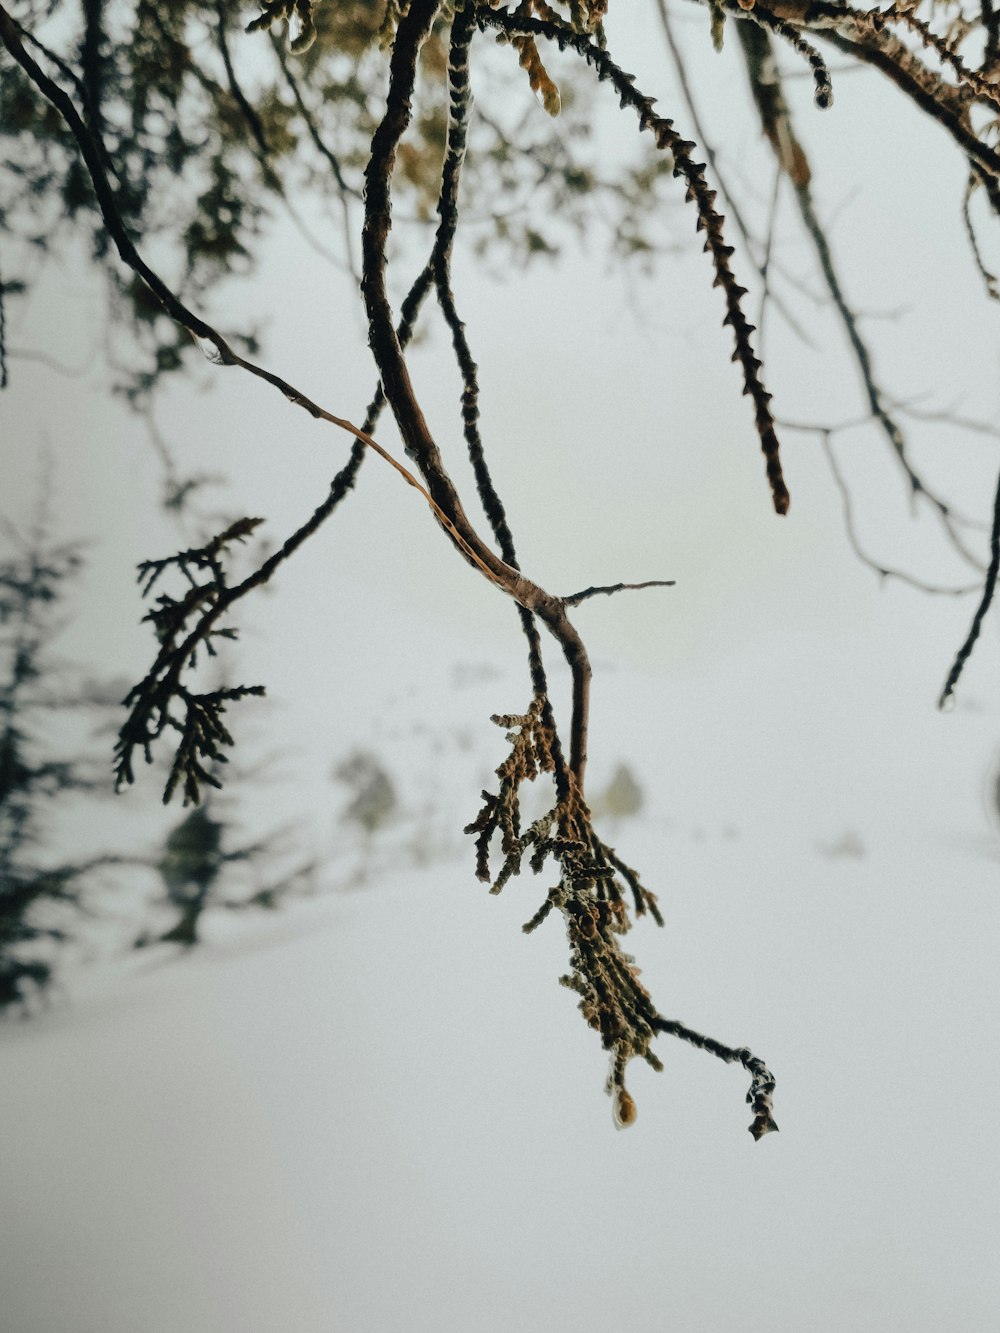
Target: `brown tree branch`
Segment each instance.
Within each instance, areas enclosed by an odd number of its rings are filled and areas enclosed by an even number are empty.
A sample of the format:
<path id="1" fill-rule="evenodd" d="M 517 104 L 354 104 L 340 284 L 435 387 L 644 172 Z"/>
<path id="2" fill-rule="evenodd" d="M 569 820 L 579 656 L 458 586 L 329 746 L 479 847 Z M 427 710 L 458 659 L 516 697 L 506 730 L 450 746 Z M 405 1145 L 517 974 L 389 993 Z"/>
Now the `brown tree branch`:
<path id="1" fill-rule="evenodd" d="M 611 83 L 623 107 L 628 106 L 636 113 L 641 131 L 650 131 L 660 150 L 671 153 L 674 161 L 673 176 L 683 177 L 687 185 L 686 198 L 698 207 L 697 231 L 705 233 L 704 250 L 711 255 L 716 277 L 713 285 L 722 287 L 728 309 L 722 323 L 732 329 L 735 347 L 732 359 L 743 369 L 744 395 L 750 397 L 755 409 L 755 424 L 764 459 L 775 512 L 782 515 L 788 512 L 790 496 L 783 477 L 770 395 L 761 379 L 761 361 L 755 354 L 750 335 L 754 332 L 740 305 L 747 291 L 737 281 L 730 264 L 735 249 L 725 242 L 722 217 L 715 208 L 717 192 L 709 187 L 704 174 L 706 164 L 697 162 L 692 155 L 697 145 L 677 132 L 673 120 L 654 114 L 655 98 L 643 95 L 634 85 L 634 77 L 620 68 L 602 47 L 563 25 L 510 13 L 480 2 L 476 6 L 476 19 L 482 29 L 492 28 L 509 36 L 542 36 L 555 43 L 560 50 L 571 48 L 593 69 L 599 81 Z"/>
<path id="2" fill-rule="evenodd" d="M 955 108 L 948 90 L 953 87 L 938 78 L 935 84 L 927 79 L 929 72 L 913 54 L 895 37 L 878 44 L 850 37 L 831 28 L 817 34 L 841 51 L 882 71 L 919 107 L 940 124 L 992 184 L 989 194 L 994 208 L 1000 210 L 997 188 L 1000 177 L 1000 155 L 981 141 L 963 117 Z"/>
<path id="3" fill-rule="evenodd" d="M 758 261 L 754 253 L 755 243 L 736 201 L 727 186 L 724 172 L 720 170 L 716 153 L 703 126 L 685 63 L 670 20 L 666 0 L 656 0 L 656 6 L 664 36 L 693 128 L 703 149 L 726 206 L 726 216 L 732 219 L 764 285 L 765 296 L 768 292 L 769 247 L 765 247 L 764 259 Z M 782 299 L 772 291 L 771 296 L 777 308 L 789 326 L 806 345 L 811 343 L 808 333 Z"/>
<path id="4" fill-rule="evenodd" d="M 576 605 L 593 596 L 602 595 L 612 595 L 624 590 L 641 590 L 653 587 L 670 587 L 675 586 L 676 580 L 651 580 L 638 583 L 618 583 L 614 585 L 600 586 L 593 586 L 562 599 L 564 605 L 569 606 Z"/>
<path id="5" fill-rule="evenodd" d="M 780 169 L 788 176 L 804 227 L 814 247 L 823 278 L 851 348 L 871 414 L 884 435 L 906 477 L 913 496 L 923 496 L 937 514 L 948 540 L 966 562 L 977 569 L 982 567 L 963 539 L 958 519 L 947 502 L 930 490 L 910 462 L 904 433 L 895 418 L 877 380 L 870 350 L 860 331 L 858 319 L 844 292 L 827 235 L 815 210 L 811 186 L 812 174 L 807 157 L 795 132 L 790 110 L 785 98 L 767 32 L 755 24 L 743 22 L 737 26 L 752 94 L 765 134 L 773 150 Z"/>
<path id="6" fill-rule="evenodd" d="M 409 455 L 415 459 L 439 516 L 446 516 L 446 528 L 461 550 L 497 585 L 544 622 L 560 644 L 573 676 L 573 701 L 569 765 L 578 791 L 582 794 L 586 764 L 591 668 L 583 641 L 566 616 L 562 600 L 547 593 L 498 556 L 483 542 L 468 518 L 418 402 L 395 331 L 385 283 L 388 241 L 391 227 L 391 180 L 397 148 L 409 124 L 419 48 L 428 34 L 439 6 L 436 0 L 414 0 L 398 25 L 392 51 L 386 111 L 372 139 L 370 160 L 366 171 L 365 218 L 362 236 L 362 291 L 369 323 L 369 340 L 385 392 Z"/>

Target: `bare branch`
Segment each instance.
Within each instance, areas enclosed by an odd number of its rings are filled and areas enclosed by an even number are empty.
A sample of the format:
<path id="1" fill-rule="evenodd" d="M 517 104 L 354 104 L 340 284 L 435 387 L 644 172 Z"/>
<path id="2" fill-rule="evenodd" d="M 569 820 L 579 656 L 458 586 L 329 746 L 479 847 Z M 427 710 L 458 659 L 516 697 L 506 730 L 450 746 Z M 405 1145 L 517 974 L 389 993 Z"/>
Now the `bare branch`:
<path id="1" fill-rule="evenodd" d="M 938 706 L 943 709 L 949 704 L 966 663 L 979 636 L 983 620 L 991 605 L 1000 571 L 1000 478 L 998 483 L 994 506 L 993 523 L 990 541 L 991 556 L 983 588 L 982 597 L 974 615 L 968 635 L 958 651 L 938 701 Z"/>
<path id="2" fill-rule="evenodd" d="M 827 236 L 814 207 L 808 159 L 797 138 L 766 32 L 754 24 L 741 23 L 738 29 L 752 91 L 765 132 L 779 164 L 790 180 L 802 221 L 815 249 L 823 278 L 850 345 L 872 416 L 885 436 L 908 481 L 912 496 L 922 496 L 933 507 L 952 546 L 974 568 L 982 567 L 967 546 L 959 529 L 960 521 L 946 501 L 929 489 L 910 463 L 905 437 L 875 376 L 871 353 L 860 331 L 858 319 L 844 292 Z"/>
<path id="3" fill-rule="evenodd" d="M 906 571 L 886 566 L 876 561 L 863 549 L 856 531 L 851 493 L 835 456 L 830 439 L 832 431 L 826 428 L 816 428 L 834 480 L 841 498 L 845 529 L 850 544 L 857 557 L 883 580 L 897 580 L 928 594 L 948 596 L 963 596 L 977 591 L 980 585 L 950 586 L 934 585 L 919 579 Z"/>
<path id="4" fill-rule="evenodd" d="M 653 587 L 670 587 L 675 586 L 676 580 L 653 580 L 637 583 L 621 583 L 605 586 L 593 586 L 567 597 L 562 598 L 563 604 L 567 606 L 576 605 L 593 596 L 600 595 L 612 595 L 624 590 L 640 590 Z"/>
<path id="5" fill-rule="evenodd" d="M 741 301 L 747 290 L 739 285 L 729 263 L 735 250 L 723 240 L 723 218 L 715 209 L 716 191 L 710 189 L 704 176 L 705 164 L 695 161 L 692 155 L 697 145 L 676 131 L 673 120 L 654 115 L 655 99 L 642 94 L 634 87 L 634 77 L 623 71 L 600 46 L 562 26 L 481 6 L 476 10 L 479 26 L 495 28 L 509 35 L 541 35 L 555 42 L 560 49 L 571 48 L 584 58 L 600 80 L 612 83 L 622 106 L 629 105 L 638 117 L 641 130 L 651 131 L 659 149 L 670 152 L 674 160 L 674 176 L 683 176 L 687 184 L 686 198 L 695 203 L 698 211 L 697 230 L 705 232 L 705 250 L 711 254 L 716 276 L 714 285 L 722 287 L 728 308 L 722 324 L 731 326 L 735 343 L 734 360 L 740 363 L 744 377 L 744 393 L 754 404 L 756 425 L 776 513 L 782 515 L 788 512 L 790 497 L 782 475 L 779 446 L 770 404 L 771 396 L 761 380 L 761 363 L 755 354 L 750 338 L 754 330 L 743 313 Z"/>
<path id="6" fill-rule="evenodd" d="M 726 184 L 724 171 L 720 170 L 715 151 L 702 123 L 684 61 L 669 18 L 666 0 L 656 0 L 657 9 L 664 35 L 692 125 L 705 154 L 726 206 L 726 215 L 734 222 L 746 249 L 757 268 L 767 294 L 768 286 L 769 247 L 765 248 L 764 260 L 758 261 L 754 255 L 754 240 L 738 206 Z M 809 335 L 781 297 L 771 292 L 776 307 L 799 338 L 807 344 L 812 344 Z"/>

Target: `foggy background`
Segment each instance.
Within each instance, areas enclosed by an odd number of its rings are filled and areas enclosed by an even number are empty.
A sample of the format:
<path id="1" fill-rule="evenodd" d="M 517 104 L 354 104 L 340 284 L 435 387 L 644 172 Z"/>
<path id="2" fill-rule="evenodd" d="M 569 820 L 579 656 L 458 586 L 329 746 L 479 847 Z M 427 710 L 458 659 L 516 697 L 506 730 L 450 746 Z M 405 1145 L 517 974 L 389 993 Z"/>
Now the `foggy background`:
<path id="1" fill-rule="evenodd" d="M 988 1330 L 997 1327 L 997 943 L 1000 836 L 990 793 L 1000 750 L 999 640 L 991 618 L 948 715 L 933 706 L 975 603 L 884 584 L 849 551 L 839 496 L 815 436 L 782 432 L 791 514 L 776 519 L 711 270 L 677 186 L 677 255 L 625 277 L 596 243 L 497 281 L 459 245 L 454 286 L 481 374 L 484 439 L 526 572 L 564 595 L 593 584 L 671 577 L 677 586 L 589 601 L 575 615 L 595 665 L 589 783 L 598 798 L 624 763 L 641 789 L 641 809 L 598 826 L 659 897 L 667 929 L 641 924 L 627 942 L 661 1011 L 731 1044 L 747 1043 L 775 1072 L 778 1133 L 752 1144 L 743 1072 L 664 1039 L 665 1072 L 629 1071 L 640 1117 L 629 1133 L 614 1133 L 600 1045 L 559 985 L 567 947 L 558 921 L 521 935 L 549 885 L 526 874 L 491 899 L 460 836 L 506 747 L 488 715 L 523 710 L 531 694 L 514 610 L 451 552 L 419 497 L 374 457 L 365 462 L 355 495 L 258 598 L 239 607 L 235 679 L 268 684 L 268 701 L 234 704 L 234 818 L 251 831 L 295 820 L 298 846 L 317 862 L 315 891 L 272 916 L 215 916 L 191 956 L 110 951 L 66 975 L 69 1002 L 0 1028 L 1 1321 L 15 1333 L 465 1330 Z M 816 114 L 804 79 L 796 116 L 847 290 L 870 319 L 880 378 L 902 399 L 996 421 L 997 325 L 963 248 L 958 209 L 964 173 L 939 134 L 870 74 L 835 77 L 835 109 Z M 47 451 L 60 534 L 95 538 L 59 653 L 132 683 L 152 659 L 133 567 L 178 548 L 177 530 L 158 506 L 163 474 L 141 424 L 107 392 L 99 279 L 72 254 L 50 267 L 8 338 L 84 371 L 73 378 L 17 357 L 0 408 L 4 513 L 26 513 Z M 162 393 L 154 415 L 183 469 L 220 473 L 219 514 L 266 514 L 265 537 L 278 542 L 309 513 L 350 444 L 263 385 L 192 359 L 192 372 Z M 216 297 L 216 323 L 229 330 L 266 314 L 264 362 L 331 410 L 359 422 L 375 381 L 353 284 L 279 225 L 252 280 Z M 969 579 L 869 426 L 835 439 L 866 547 L 879 559 L 942 585 Z M 811 349 L 768 313 L 764 365 L 780 419 L 831 425 L 863 416 L 863 398 L 830 312 L 809 304 Z M 397 787 L 408 832 L 363 883 L 351 885 L 363 848 L 344 826 L 333 768 L 359 747 L 378 756 Z M 767 163 L 731 50 L 713 57 L 699 12 L 691 33 L 706 116 L 738 174 Z M 914 457 L 962 508 L 986 515 L 996 473 L 996 439 L 929 424 L 914 428 Z M 64 820 L 68 847 L 153 839 L 166 825 L 154 770 L 101 812 Z M 439 322 L 413 357 L 416 387 L 431 425 L 465 487 L 456 375 Z M 685 123 L 652 16 L 611 14 L 608 39 L 626 67 Z M 777 233 L 789 265 L 806 266 L 809 250 L 786 206 Z M 636 131 L 602 88 L 609 154 Z M 412 275 L 428 237 L 405 240 L 396 273 Z M 568 683 L 550 649 L 558 716 L 568 715 Z M 749 179 L 764 219 L 772 181 Z"/>

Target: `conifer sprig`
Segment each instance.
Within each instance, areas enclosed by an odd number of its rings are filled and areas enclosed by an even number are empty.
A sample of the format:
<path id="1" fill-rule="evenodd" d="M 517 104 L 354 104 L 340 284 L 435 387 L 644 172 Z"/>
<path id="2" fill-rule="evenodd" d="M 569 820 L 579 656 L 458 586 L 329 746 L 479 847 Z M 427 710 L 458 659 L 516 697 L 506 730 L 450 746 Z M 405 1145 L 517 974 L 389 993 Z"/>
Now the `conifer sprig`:
<path id="1" fill-rule="evenodd" d="M 732 328 L 735 346 L 732 359 L 740 363 L 744 379 L 743 393 L 752 399 L 757 429 L 776 513 L 787 514 L 790 498 L 782 473 L 779 444 L 770 405 L 771 397 L 761 378 L 762 362 L 755 354 L 751 339 L 754 329 L 743 311 L 741 301 L 748 291 L 737 282 L 730 263 L 735 249 L 726 243 L 723 233 L 723 218 L 715 208 L 716 192 L 709 188 L 705 175 L 706 164 L 696 161 L 693 155 L 697 145 L 677 132 L 673 120 L 654 114 L 655 99 L 636 90 L 633 76 L 619 67 L 605 50 L 587 36 L 573 31 L 569 26 L 515 14 L 481 4 L 476 7 L 477 21 L 482 28 L 492 27 L 512 36 L 522 35 L 547 37 L 561 49 L 571 49 L 583 58 L 601 82 L 610 82 L 623 108 L 628 105 L 637 114 L 641 130 L 650 130 L 659 148 L 670 153 L 674 162 L 673 175 L 683 177 L 687 184 L 686 199 L 695 203 L 698 213 L 696 229 L 705 232 L 704 249 L 710 253 L 715 271 L 714 285 L 722 288 L 728 309 L 722 323 Z"/>
<path id="2" fill-rule="evenodd" d="M 215 657 L 214 639 L 236 639 L 237 628 L 218 625 L 233 600 L 234 588 L 229 584 L 225 559 L 231 547 L 248 539 L 264 520 L 249 517 L 236 520 L 203 546 L 139 564 L 138 578 L 146 597 L 169 570 L 178 570 L 189 586 L 180 596 L 162 591 L 144 619 L 152 624 L 160 649 L 148 675 L 129 691 L 122 703 L 130 711 L 119 733 L 115 766 L 116 786 L 130 785 L 135 779 L 133 757 L 136 747 L 152 763 L 154 745 L 167 734 L 178 737 L 164 791 L 163 801 L 168 803 L 178 786 L 182 789 L 185 805 L 199 802 L 201 785 L 222 786 L 212 766 L 227 760 L 225 751 L 234 741 L 221 718 L 228 704 L 250 695 L 262 696 L 266 690 L 261 685 L 228 687 L 208 692 L 196 692 L 187 685 L 187 674 L 198 665 L 199 651 Z"/>
<path id="3" fill-rule="evenodd" d="M 543 701 L 536 696 L 525 715 L 494 715 L 493 722 L 506 730 L 510 751 L 497 769 L 498 791 L 484 791 L 481 811 L 465 832 L 476 837 L 477 877 L 491 884 L 490 893 L 498 894 L 521 869 L 526 854 L 533 874 L 540 874 L 551 861 L 559 878 L 522 930 L 532 934 L 557 910 L 562 916 L 569 946 L 570 971 L 559 978 L 562 985 L 579 995 L 579 1009 L 611 1058 L 606 1090 L 612 1098 L 616 1123 L 623 1128 L 635 1122 L 637 1107 L 626 1086 L 627 1065 L 638 1057 L 658 1071 L 664 1066 L 650 1045 L 658 1034 L 678 1036 L 728 1062 L 739 1060 L 754 1076 L 748 1100 L 755 1111 L 750 1130 L 756 1140 L 777 1127 L 770 1112 L 774 1081 L 765 1065 L 746 1048 L 731 1048 L 661 1015 L 641 981 L 635 959 L 621 947 L 621 939 L 631 928 L 627 894 L 637 917 L 649 913 L 658 925 L 664 925 L 654 894 L 645 889 L 636 874 L 595 834 L 589 809 L 575 786 L 522 832 L 520 797 L 522 785 L 552 772 L 551 740 L 544 722 Z M 492 843 L 498 834 L 501 858 L 495 877 L 490 865 Z"/>

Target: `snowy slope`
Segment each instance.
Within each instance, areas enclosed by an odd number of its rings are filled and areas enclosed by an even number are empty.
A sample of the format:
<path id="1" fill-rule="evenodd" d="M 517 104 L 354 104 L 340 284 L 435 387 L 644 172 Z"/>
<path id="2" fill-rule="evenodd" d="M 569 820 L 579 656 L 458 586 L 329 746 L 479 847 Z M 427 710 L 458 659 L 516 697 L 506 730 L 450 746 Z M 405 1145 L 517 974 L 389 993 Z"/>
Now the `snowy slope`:
<path id="1" fill-rule="evenodd" d="M 1000 841 L 982 809 L 997 722 L 968 706 L 945 718 L 928 709 L 922 670 L 881 656 L 894 630 L 864 660 L 817 651 L 816 639 L 768 641 L 698 679 L 604 672 L 595 713 L 595 791 L 622 757 L 633 763 L 647 800 L 640 816 L 612 830 L 612 840 L 660 893 L 668 928 L 641 926 L 632 941 L 661 1009 L 727 1041 L 749 1043 L 776 1072 L 778 1135 L 750 1140 L 743 1073 L 674 1043 L 662 1043 L 665 1073 L 637 1069 L 630 1080 L 640 1111 L 634 1130 L 613 1133 L 602 1052 L 556 981 L 566 957 L 558 923 L 520 935 L 546 885 L 526 878 L 493 899 L 472 878 L 470 856 L 387 873 L 377 885 L 300 902 L 278 918 L 216 919 L 206 949 L 188 959 L 145 958 L 67 1007 L 0 1031 L 0 1135 L 5 1157 L 0 1253 L 4 1333 L 555 1333 L 849 1330 L 991 1330 L 1000 1325 L 996 1042 Z M 458 764 L 442 764 L 436 799 L 466 820 L 476 793 Z M 495 679 L 468 688 L 470 719 L 507 702 Z M 852 712 L 835 686 L 853 669 L 865 677 L 869 707 Z M 487 769 L 502 749 L 481 726 L 468 769 Z"/>

